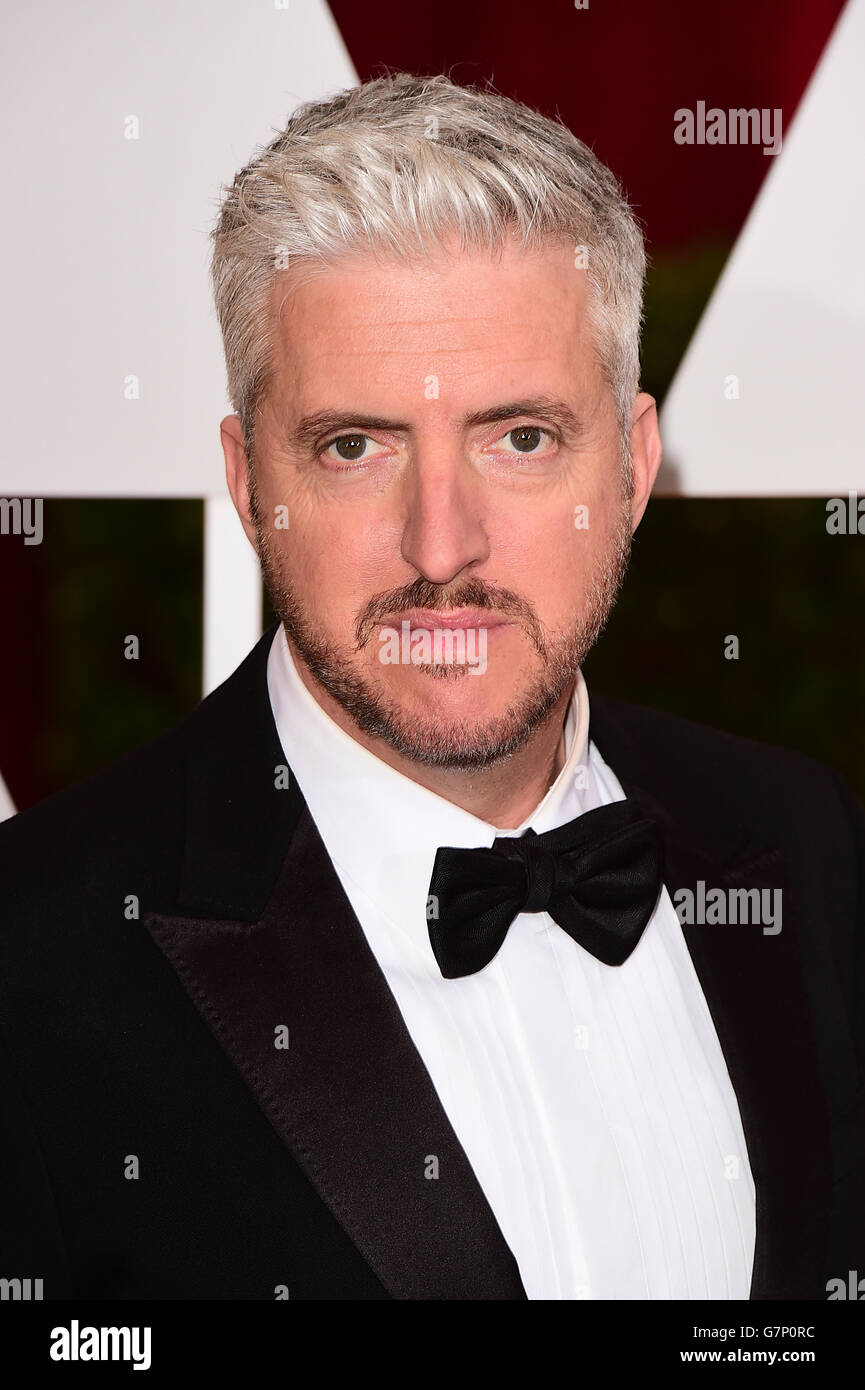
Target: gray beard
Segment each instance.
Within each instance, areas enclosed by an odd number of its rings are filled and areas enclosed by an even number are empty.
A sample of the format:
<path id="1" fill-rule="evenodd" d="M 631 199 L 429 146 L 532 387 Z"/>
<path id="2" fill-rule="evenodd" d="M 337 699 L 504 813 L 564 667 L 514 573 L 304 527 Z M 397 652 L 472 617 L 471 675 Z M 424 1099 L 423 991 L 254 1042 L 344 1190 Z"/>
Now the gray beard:
<path id="1" fill-rule="evenodd" d="M 495 589 L 474 578 L 465 581 L 450 592 L 421 578 L 403 588 L 375 597 L 355 627 L 356 647 L 341 646 L 314 633 L 296 595 L 281 574 L 268 536 L 254 508 L 259 560 L 273 608 L 293 646 L 312 675 L 365 735 L 381 739 L 400 755 L 421 765 L 446 769 L 482 769 L 503 762 L 525 746 L 575 680 L 578 670 L 606 625 L 627 571 L 631 548 L 630 520 L 624 502 L 613 546 L 593 575 L 587 594 L 587 615 L 561 637 L 547 638 L 528 606 L 510 591 Z M 368 680 L 350 670 L 351 657 L 367 644 L 379 618 L 417 608 L 442 611 L 463 606 L 486 608 L 519 620 L 544 664 L 522 695 L 503 713 L 467 728 L 463 721 L 423 720 L 414 712 L 407 714 Z M 434 679 L 467 679 L 470 673 L 466 665 L 422 665 L 417 668 Z"/>

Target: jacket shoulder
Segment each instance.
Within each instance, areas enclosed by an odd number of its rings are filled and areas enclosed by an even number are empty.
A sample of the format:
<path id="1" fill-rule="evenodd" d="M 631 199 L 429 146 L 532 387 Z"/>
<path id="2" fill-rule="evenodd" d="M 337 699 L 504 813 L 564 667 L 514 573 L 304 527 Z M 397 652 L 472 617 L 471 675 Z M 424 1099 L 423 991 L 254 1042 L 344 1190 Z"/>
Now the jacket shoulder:
<path id="1" fill-rule="evenodd" d="M 692 719 L 610 697 L 595 696 L 591 702 L 591 738 L 618 777 L 629 774 L 676 807 L 679 817 L 696 828 L 750 824 L 783 833 L 791 844 L 801 840 L 810 827 L 821 844 L 833 835 L 840 844 L 858 843 L 862 835 L 863 809 L 847 781 L 828 765 L 804 753 L 725 731 Z"/>
<path id="2" fill-rule="evenodd" d="M 38 900 L 47 914 L 57 902 L 69 907 L 69 892 L 86 897 L 88 887 L 130 884 L 144 877 L 150 884 L 170 877 L 181 847 L 184 806 L 184 721 L 120 757 L 101 770 L 27 808 L 0 824 L 0 893 L 4 923 L 11 923 L 19 910 Z"/>
<path id="3" fill-rule="evenodd" d="M 793 779 L 798 783 L 813 778 L 818 782 L 834 782 L 840 779 L 827 764 L 800 751 L 739 735 L 690 718 L 608 696 L 593 696 L 591 703 L 593 737 L 596 725 L 600 736 L 615 739 L 617 728 L 625 731 L 655 758 L 662 757 L 670 768 L 710 768 L 715 766 L 729 770 L 732 764 L 739 773 L 748 772 L 759 776 Z"/>

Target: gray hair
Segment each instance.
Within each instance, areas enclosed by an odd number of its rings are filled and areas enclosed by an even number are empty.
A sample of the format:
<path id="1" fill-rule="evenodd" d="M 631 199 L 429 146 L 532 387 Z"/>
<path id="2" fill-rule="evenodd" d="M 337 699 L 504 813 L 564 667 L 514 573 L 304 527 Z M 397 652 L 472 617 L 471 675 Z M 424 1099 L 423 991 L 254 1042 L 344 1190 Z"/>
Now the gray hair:
<path id="1" fill-rule="evenodd" d="M 639 387 L 639 347 L 646 259 L 642 231 L 614 175 L 565 125 L 491 90 L 456 85 L 443 75 L 426 77 L 397 72 L 296 108 L 282 132 L 223 188 L 224 198 L 214 230 L 211 278 L 226 360 L 229 393 L 252 462 L 255 416 L 267 387 L 276 330 L 269 300 L 276 275 L 302 261 L 328 266 L 345 254 L 367 249 L 405 262 L 458 233 L 462 250 L 501 250 L 509 233 L 518 233 L 523 249 L 534 249 L 553 237 L 573 239 L 576 264 L 585 264 L 590 289 L 588 303 L 597 361 L 613 394 L 629 485 L 630 410 Z"/>

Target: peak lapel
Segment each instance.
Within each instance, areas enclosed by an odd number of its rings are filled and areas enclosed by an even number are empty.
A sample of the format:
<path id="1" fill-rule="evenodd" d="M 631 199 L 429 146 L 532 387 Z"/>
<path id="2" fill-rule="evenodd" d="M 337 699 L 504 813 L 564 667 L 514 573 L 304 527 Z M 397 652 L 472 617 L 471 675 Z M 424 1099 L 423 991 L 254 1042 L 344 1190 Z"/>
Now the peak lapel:
<path id="1" fill-rule="evenodd" d="M 592 737 L 627 792 L 661 823 L 665 847 L 665 883 L 672 898 L 680 890 L 731 888 L 782 890 L 782 931 L 765 935 L 760 925 L 683 924 L 682 931 L 714 1023 L 737 1099 L 756 1191 L 756 1242 L 750 1299 L 809 1299 L 825 1297 L 824 1261 L 829 1229 L 831 1166 L 827 1134 L 827 1110 L 798 941 L 798 925 L 780 847 L 751 843 L 740 825 L 719 827 L 717 836 L 697 842 L 686 811 L 671 799 L 663 766 L 653 766 L 652 749 L 637 741 L 620 710 L 597 698 L 592 705 Z"/>
<path id="2" fill-rule="evenodd" d="M 272 629 L 234 676 L 189 721 L 187 850 L 179 902 L 173 911 L 147 913 L 144 922 L 233 1064 L 237 1067 L 272 1126 L 393 1297 L 403 1299 L 525 1299 L 517 1266 L 443 1108 L 298 789 L 274 790 L 274 769 L 284 761 L 266 693 L 266 663 Z M 278 1029 L 287 1030 L 287 1047 L 276 1046 Z"/>

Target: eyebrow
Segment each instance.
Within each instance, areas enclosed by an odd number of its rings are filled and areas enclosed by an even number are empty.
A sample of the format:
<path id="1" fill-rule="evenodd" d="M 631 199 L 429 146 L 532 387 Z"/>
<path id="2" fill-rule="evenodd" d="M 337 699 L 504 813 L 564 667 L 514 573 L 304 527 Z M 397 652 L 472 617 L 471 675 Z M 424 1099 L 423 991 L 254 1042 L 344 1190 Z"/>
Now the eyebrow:
<path id="1" fill-rule="evenodd" d="M 465 414 L 459 423 L 462 430 L 524 416 L 540 417 L 557 426 L 564 436 L 576 437 L 584 430 L 582 420 L 564 400 L 548 396 L 540 396 L 531 398 L 506 402 L 489 408 Z M 325 435 L 343 429 L 376 429 L 397 433 L 410 431 L 413 427 L 406 422 L 339 409 L 328 409 L 303 416 L 287 436 L 290 443 L 301 449 L 310 447 Z"/>

